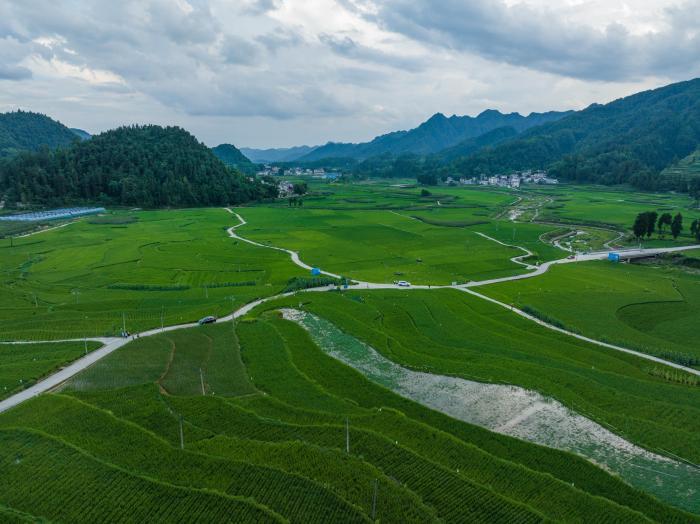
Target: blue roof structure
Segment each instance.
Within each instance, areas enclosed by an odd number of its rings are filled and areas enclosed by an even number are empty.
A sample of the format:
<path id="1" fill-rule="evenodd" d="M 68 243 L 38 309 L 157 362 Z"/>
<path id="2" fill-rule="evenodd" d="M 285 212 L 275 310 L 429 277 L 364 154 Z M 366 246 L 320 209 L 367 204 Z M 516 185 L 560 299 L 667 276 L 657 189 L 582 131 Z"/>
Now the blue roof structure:
<path id="1" fill-rule="evenodd" d="M 91 208 L 66 208 L 44 211 L 0 216 L 0 221 L 30 222 L 31 221 L 42 221 L 72 218 L 82 216 L 106 212 L 105 208 L 101 207 L 93 207 Z"/>

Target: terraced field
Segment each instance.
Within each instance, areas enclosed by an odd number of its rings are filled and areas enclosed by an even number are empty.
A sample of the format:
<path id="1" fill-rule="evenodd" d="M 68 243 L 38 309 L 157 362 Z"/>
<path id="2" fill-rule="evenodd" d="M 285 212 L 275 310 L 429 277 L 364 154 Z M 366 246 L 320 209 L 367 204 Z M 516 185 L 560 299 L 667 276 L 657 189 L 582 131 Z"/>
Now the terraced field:
<path id="1" fill-rule="evenodd" d="M 534 445 L 463 423 L 393 394 L 323 353 L 301 328 L 272 314 L 238 323 L 235 335 L 231 323 L 175 332 L 130 343 L 66 385 L 61 393 L 40 397 L 0 416 L 0 457 L 5 473 L 0 490 L 0 506 L 39 517 L 85 522 L 101 518 L 122 522 L 133 516 L 132 504 L 139 504 L 138 518 L 172 521 L 187 513 L 187 520 L 216 520 L 228 512 L 236 522 L 287 519 L 294 522 L 366 521 L 399 522 L 537 522 L 547 520 L 633 522 L 645 521 L 690 522 L 694 517 L 655 500 L 574 455 Z M 64 495 L 76 489 L 82 494 L 66 504 Z M 177 505 L 163 504 L 163 497 L 176 497 Z M 37 486 L 51 485 L 50 497 Z"/>

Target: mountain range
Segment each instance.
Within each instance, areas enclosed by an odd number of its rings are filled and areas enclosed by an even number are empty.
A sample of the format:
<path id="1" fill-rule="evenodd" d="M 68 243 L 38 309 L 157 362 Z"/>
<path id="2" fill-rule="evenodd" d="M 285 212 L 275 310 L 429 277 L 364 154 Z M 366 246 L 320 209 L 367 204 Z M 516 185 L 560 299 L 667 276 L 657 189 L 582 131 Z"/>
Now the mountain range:
<path id="1" fill-rule="evenodd" d="M 483 148 L 455 161 L 455 168 L 463 175 L 475 175 L 531 168 L 547 168 L 557 177 L 577 181 L 609 184 L 630 183 L 642 189 L 668 189 L 687 190 L 687 180 L 659 177 L 660 172 L 694 153 L 700 144 L 700 78 L 639 93 L 602 105 L 595 104 L 555 121 L 532 128 L 511 139 Z M 682 180 L 677 187 L 667 187 L 667 180 Z"/>
<path id="2" fill-rule="evenodd" d="M 246 173 L 254 173 L 257 169 L 256 162 L 295 162 L 326 167 L 339 166 L 365 176 L 412 176 L 420 173 L 429 175 L 433 180 L 450 176 L 480 176 L 525 169 L 546 169 L 559 178 L 582 182 L 610 184 L 630 183 L 639 188 L 700 192 L 700 79 L 694 79 L 635 94 L 604 104 L 594 104 L 580 111 L 534 113 L 524 116 L 517 113 L 504 114 L 495 110 L 487 110 L 475 117 L 436 114 L 414 129 L 383 134 L 366 143 L 328 143 L 322 146 L 301 146 L 293 148 L 260 150 L 249 148 L 237 149 L 233 144 L 222 144 L 212 149 L 212 153 L 226 164 Z M 0 115 L 0 159 L 15 157 L 19 152 L 72 147 L 76 142 L 90 143 L 96 138 L 78 129 L 71 129 L 42 114 L 17 111 Z"/>
<path id="3" fill-rule="evenodd" d="M 308 146 L 304 145 L 287 148 L 272 148 L 268 149 L 242 148 L 239 150 L 249 159 L 255 163 L 293 162 L 315 150 L 318 146 Z"/>
<path id="4" fill-rule="evenodd" d="M 356 144 L 328 142 L 296 160 L 303 162 L 319 160 L 325 158 L 351 158 L 360 160 L 388 153 L 395 155 L 410 153 L 421 155 L 433 154 L 502 127 L 510 127 L 517 133 L 522 132 L 532 127 L 558 120 L 572 113 L 571 111 L 563 112 L 533 113 L 525 117 L 517 113 L 504 114 L 496 110 L 489 109 L 475 117 L 454 115 L 450 117 L 437 113 L 416 128 L 406 131 L 398 131 L 379 136 L 369 142 Z"/>

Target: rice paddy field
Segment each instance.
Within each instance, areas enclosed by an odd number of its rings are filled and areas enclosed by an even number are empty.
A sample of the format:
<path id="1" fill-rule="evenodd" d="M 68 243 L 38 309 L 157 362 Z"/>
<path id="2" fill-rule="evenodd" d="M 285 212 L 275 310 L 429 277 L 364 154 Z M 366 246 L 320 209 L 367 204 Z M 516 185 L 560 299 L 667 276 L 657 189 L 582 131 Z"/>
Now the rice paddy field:
<path id="1" fill-rule="evenodd" d="M 161 211 L 119 210 L 35 235 L 0 239 L 0 400 L 100 346 L 88 339 L 190 322 L 207 315 L 223 316 L 258 298 L 270 298 L 239 319 L 136 338 L 51 391 L 0 414 L 0 522 L 18 522 L 465 522 L 700 522 L 700 388 L 696 376 L 642 358 L 595 345 L 546 328 L 486 300 L 457 289 L 350 289 L 279 296 L 294 278 L 310 276 L 285 253 L 230 238 L 226 231 L 239 220 L 223 208 Z M 338 185 L 313 181 L 301 207 L 281 201 L 234 209 L 247 221 L 236 233 L 261 244 L 293 250 L 309 265 L 359 280 L 437 285 L 523 274 L 528 271 L 514 256 L 531 265 L 606 245 L 644 209 L 678 209 L 691 218 L 690 201 L 678 195 L 654 195 L 588 187 L 529 188 L 519 193 L 490 188 L 438 187 L 427 197 L 403 181 Z M 700 302 L 699 250 L 630 265 L 598 262 L 557 265 L 537 277 L 476 288 L 483 293 L 573 331 L 697 367 L 696 331 Z M 15 340 L 42 341 L 73 340 L 9 345 Z"/>
<path id="2" fill-rule="evenodd" d="M 55 230 L 0 243 L 0 340 L 46 340 L 118 335 L 124 328 L 130 332 L 196 320 L 206 315 L 222 315 L 253 299 L 277 293 L 284 288 L 289 278 L 302 274 L 283 254 L 229 239 L 225 230 L 238 222 L 231 214 L 222 209 L 138 212 L 119 212 L 110 216 L 87 218 Z"/>
<path id="3" fill-rule="evenodd" d="M 629 347 L 685 364 L 700 367 L 700 345 L 697 338 L 697 322 L 700 317 L 700 274 L 695 270 L 688 270 L 674 265 L 658 264 L 616 264 L 608 262 L 590 262 L 565 266 L 554 266 L 549 272 L 535 279 L 504 283 L 482 288 L 482 293 L 522 308 L 529 308 L 570 329 L 597 339 Z M 688 257 L 698 257 L 700 250 L 686 252 Z"/>

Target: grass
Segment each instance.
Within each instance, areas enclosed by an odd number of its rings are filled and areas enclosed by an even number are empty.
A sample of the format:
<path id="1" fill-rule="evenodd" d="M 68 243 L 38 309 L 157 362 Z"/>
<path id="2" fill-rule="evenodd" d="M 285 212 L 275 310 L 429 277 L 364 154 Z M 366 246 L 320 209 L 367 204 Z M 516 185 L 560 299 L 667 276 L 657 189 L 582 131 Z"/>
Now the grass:
<path id="1" fill-rule="evenodd" d="M 22 344 L 18 345 L 6 344 L 0 344 L 0 400 L 29 387 L 41 378 L 50 374 L 66 364 L 83 356 L 87 349 L 88 353 L 101 346 L 97 342 L 67 342 L 66 343 Z"/>

